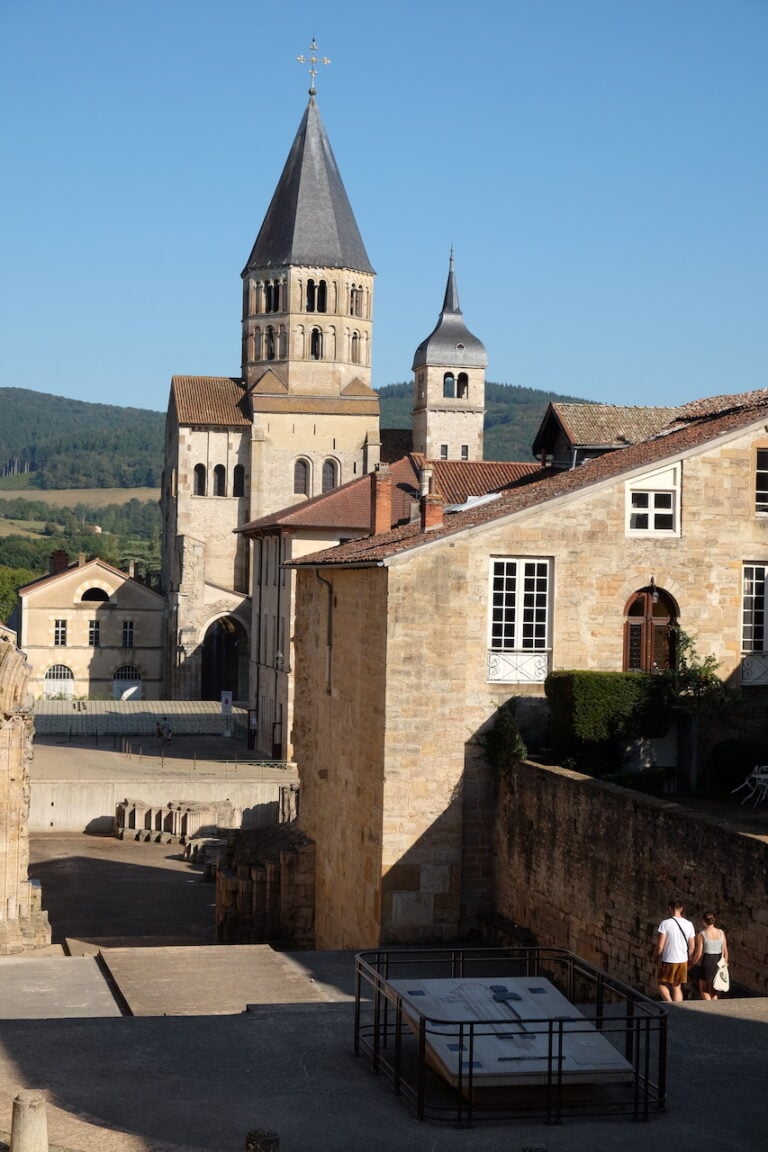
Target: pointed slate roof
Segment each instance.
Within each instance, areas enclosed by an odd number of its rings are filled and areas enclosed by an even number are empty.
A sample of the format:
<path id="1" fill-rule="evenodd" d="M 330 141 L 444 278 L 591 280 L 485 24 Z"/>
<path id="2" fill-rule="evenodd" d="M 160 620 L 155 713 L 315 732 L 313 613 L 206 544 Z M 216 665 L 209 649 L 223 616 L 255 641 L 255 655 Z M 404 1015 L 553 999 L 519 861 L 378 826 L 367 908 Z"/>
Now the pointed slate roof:
<path id="1" fill-rule="evenodd" d="M 369 260 L 313 95 L 310 99 L 268 210 L 244 270 L 295 265 L 343 268 L 374 274 Z"/>
<path id="2" fill-rule="evenodd" d="M 451 251 L 448 276 L 442 310 L 435 329 L 417 348 L 412 365 L 412 371 L 427 365 L 465 367 L 487 367 L 487 356 L 484 345 L 466 327 L 460 306 L 454 270 L 454 257 Z"/>

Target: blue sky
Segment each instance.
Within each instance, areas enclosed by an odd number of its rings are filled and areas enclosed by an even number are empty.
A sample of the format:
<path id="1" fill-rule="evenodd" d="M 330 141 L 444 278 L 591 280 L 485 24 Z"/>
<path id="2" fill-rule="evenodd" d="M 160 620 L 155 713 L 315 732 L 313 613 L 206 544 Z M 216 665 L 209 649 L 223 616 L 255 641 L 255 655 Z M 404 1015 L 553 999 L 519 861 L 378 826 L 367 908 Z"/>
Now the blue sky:
<path id="1" fill-rule="evenodd" d="M 384 3 L 217 0 L 0 0 L 0 131 L 4 176 L 0 188 L 0 383 L 89 400 L 165 409 L 171 374 L 239 374 L 240 269 L 247 258 L 305 107 L 309 77 L 296 58 L 314 37 L 332 63 L 317 76 L 318 103 L 377 277 L 373 357 L 375 386 L 409 379 L 413 350 L 434 325 L 442 301 L 450 244 L 454 244 L 460 297 L 468 325 L 489 349 L 489 379 L 615 403 L 670 404 L 706 395 L 768 386 L 768 67 L 768 0 L 388 0 Z"/>

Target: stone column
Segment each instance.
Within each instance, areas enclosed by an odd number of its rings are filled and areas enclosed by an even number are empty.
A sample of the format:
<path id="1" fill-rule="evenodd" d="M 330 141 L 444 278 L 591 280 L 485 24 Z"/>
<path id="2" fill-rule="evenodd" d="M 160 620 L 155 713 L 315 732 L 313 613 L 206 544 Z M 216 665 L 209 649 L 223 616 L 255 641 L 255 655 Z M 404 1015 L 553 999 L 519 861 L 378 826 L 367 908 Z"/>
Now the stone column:
<path id="1" fill-rule="evenodd" d="M 10 1152 L 49 1152 L 47 1125 L 46 1100 L 44 1092 L 33 1090 L 26 1090 L 18 1093 L 13 1102 L 12 1126 Z"/>

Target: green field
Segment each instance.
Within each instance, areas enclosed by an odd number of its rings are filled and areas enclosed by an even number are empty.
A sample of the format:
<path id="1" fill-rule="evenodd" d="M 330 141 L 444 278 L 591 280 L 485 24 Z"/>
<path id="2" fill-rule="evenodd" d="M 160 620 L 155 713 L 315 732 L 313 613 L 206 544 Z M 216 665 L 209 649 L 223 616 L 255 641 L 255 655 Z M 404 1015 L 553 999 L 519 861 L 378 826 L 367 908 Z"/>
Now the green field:
<path id="1" fill-rule="evenodd" d="M 59 489 L 22 488 L 5 490 L 0 485 L 0 499 L 4 498 L 7 490 L 7 498 L 41 501 L 54 506 L 66 508 L 81 504 L 96 507 L 112 504 L 124 504 L 131 500 L 146 501 L 158 501 L 160 497 L 160 488 L 123 488 Z"/>

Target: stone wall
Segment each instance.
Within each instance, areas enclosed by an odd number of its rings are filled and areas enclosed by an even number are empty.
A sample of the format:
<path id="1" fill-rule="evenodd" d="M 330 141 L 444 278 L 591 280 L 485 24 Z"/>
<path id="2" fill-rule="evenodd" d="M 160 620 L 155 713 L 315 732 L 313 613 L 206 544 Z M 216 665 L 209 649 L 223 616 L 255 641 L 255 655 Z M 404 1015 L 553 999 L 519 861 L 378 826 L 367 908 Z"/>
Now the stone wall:
<path id="1" fill-rule="evenodd" d="M 531 932 L 540 944 L 564 946 L 619 977 L 654 993 L 651 947 L 670 895 L 680 894 L 694 923 L 707 908 L 713 910 L 729 938 L 732 979 L 763 995 L 768 994 L 768 971 L 764 962 L 768 949 L 768 844 L 754 836 L 740 834 L 713 817 L 562 769 L 523 763 L 500 783 L 494 834 L 494 910 L 499 916 Z"/>
<path id="2" fill-rule="evenodd" d="M 216 940 L 225 944 L 244 944 L 267 943 L 280 947 L 314 948 L 314 902 L 315 846 L 292 821 L 272 830 L 230 833 L 223 861 L 216 874 Z"/>
<path id="3" fill-rule="evenodd" d="M 27 689 L 30 669 L 22 653 L 7 639 L 0 635 L 0 812 L 3 818 L 0 822 L 0 955 L 20 952 L 49 944 L 51 936 L 46 913 L 42 911 L 40 886 L 28 878 L 29 849 L 28 822 L 30 786 L 29 767 L 32 756 L 33 725 Z"/>

